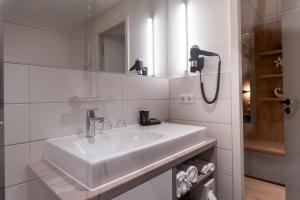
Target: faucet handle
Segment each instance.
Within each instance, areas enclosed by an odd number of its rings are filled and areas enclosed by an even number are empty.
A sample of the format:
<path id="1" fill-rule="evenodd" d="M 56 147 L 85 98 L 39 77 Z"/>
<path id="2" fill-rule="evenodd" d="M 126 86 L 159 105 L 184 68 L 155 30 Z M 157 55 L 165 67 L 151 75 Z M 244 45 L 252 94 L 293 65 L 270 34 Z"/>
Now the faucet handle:
<path id="1" fill-rule="evenodd" d="M 97 109 L 91 109 L 87 110 L 87 116 L 90 117 L 95 117 L 95 111 L 99 110 Z"/>

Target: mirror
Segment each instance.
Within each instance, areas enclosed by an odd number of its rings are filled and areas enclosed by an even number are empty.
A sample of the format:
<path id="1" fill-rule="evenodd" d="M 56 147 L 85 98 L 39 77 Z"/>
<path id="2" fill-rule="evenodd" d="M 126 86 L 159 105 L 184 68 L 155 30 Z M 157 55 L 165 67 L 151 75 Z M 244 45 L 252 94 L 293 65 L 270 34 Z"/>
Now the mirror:
<path id="1" fill-rule="evenodd" d="M 125 59 L 126 61 L 126 46 L 125 21 L 101 33 L 99 33 L 100 50 L 100 54 L 98 56 L 100 61 L 100 70 L 102 71 L 109 72 L 122 73 L 126 73 L 128 69 L 127 70 Z"/>
<path id="2" fill-rule="evenodd" d="M 66 68 L 93 71 L 102 71 L 112 73 L 129 73 L 129 70 L 134 64 L 137 59 L 142 59 L 145 68 L 147 66 L 148 76 L 166 77 L 167 57 L 167 15 L 168 5 L 167 0 L 21 0 L 5 0 L 5 12 L 6 30 L 10 34 L 27 34 L 27 39 L 23 41 L 10 41 L 18 44 L 18 49 L 8 49 L 4 59 L 8 62 L 17 60 L 21 63 L 27 63 L 33 65 Z"/>

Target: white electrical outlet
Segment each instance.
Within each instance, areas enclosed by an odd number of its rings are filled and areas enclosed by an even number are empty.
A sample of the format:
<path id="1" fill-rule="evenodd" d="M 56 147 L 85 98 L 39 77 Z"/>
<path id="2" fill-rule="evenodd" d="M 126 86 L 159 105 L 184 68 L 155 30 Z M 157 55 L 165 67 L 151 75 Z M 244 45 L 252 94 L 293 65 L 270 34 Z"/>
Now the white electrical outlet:
<path id="1" fill-rule="evenodd" d="M 194 104 L 194 94 L 184 94 L 180 95 L 180 103 L 185 104 Z"/>
<path id="2" fill-rule="evenodd" d="M 209 198 L 209 195 L 208 195 L 210 191 L 214 192 L 215 184 L 215 183 L 214 179 L 212 179 L 206 183 L 203 187 L 203 198 L 202 196 L 201 200 L 211 200 L 213 199 Z"/>

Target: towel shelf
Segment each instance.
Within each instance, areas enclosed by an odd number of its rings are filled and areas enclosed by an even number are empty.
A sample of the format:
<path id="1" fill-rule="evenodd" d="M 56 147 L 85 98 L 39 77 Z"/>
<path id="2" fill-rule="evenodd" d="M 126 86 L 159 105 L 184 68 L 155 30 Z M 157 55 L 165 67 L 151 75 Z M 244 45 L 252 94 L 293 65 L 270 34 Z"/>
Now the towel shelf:
<path id="1" fill-rule="evenodd" d="M 179 198 L 176 199 L 181 200 L 189 200 L 190 198 L 189 199 L 188 195 L 193 189 L 197 188 L 197 186 L 204 183 L 214 176 L 214 172 L 212 172 L 206 175 L 200 174 L 197 179 L 197 182 L 193 184 L 192 188 L 189 190 L 190 191 L 186 193 L 186 194 Z"/>

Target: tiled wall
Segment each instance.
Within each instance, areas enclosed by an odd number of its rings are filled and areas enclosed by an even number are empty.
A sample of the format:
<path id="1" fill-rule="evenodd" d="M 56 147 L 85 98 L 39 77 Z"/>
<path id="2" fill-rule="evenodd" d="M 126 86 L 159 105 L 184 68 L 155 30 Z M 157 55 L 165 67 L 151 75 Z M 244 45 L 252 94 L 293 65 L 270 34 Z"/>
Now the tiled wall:
<path id="1" fill-rule="evenodd" d="M 28 172 L 26 164 L 35 162 L 43 158 L 43 150 L 44 140 L 46 139 L 81 133 L 85 132 L 85 120 L 86 110 L 92 108 L 98 108 L 97 115 L 105 117 L 107 120 L 111 120 L 114 125 L 118 118 L 125 118 L 128 124 L 137 123 L 138 111 L 142 109 L 150 110 L 151 115 L 163 120 L 169 119 L 169 87 L 167 79 L 148 78 L 87 72 L 74 70 L 32 66 L 6 63 L 4 67 L 5 78 L 5 166 L 6 177 L 5 182 L 7 200 L 12 199 L 18 199 L 13 195 L 23 195 L 24 187 L 28 186 L 33 177 Z M 88 98 L 84 101 L 83 97 L 98 97 L 95 99 Z M 82 98 L 73 98 L 77 96 Z"/>
<path id="2" fill-rule="evenodd" d="M 15 63 L 28 64 L 42 66 L 47 66 L 63 68 L 79 69 L 83 69 L 84 59 L 84 40 L 71 36 L 46 30 L 42 28 L 34 28 L 29 25 L 25 25 L 17 23 L 5 21 L 4 38 L 4 58 L 6 62 L 11 62 Z"/>
<path id="3" fill-rule="evenodd" d="M 199 44 L 201 49 L 219 53 L 222 59 L 222 68 L 220 94 L 216 104 L 210 105 L 206 104 L 203 100 L 201 93 L 199 76 L 194 75 L 185 77 L 175 78 L 179 76 L 181 71 L 171 70 L 173 78 L 170 80 L 170 117 L 172 122 L 184 124 L 206 126 L 208 129 L 208 135 L 218 139 L 217 153 L 218 161 L 217 183 L 218 187 L 218 199 L 227 200 L 233 200 L 233 168 L 232 119 L 231 70 L 233 61 L 230 54 L 232 45 L 231 36 L 231 31 L 230 0 L 225 0 L 221 1 L 215 0 L 210 1 L 189 1 L 189 14 L 190 18 L 189 31 L 189 45 Z M 205 58 L 205 65 L 202 78 L 207 95 L 211 100 L 214 95 L 216 87 L 217 62 L 217 58 Z M 193 94 L 195 98 L 195 104 L 184 104 L 180 103 L 179 98 L 181 94 Z M 172 52 L 176 51 L 176 49 L 170 51 L 171 64 L 176 62 L 176 57 L 172 56 Z"/>
<path id="4" fill-rule="evenodd" d="M 170 95 L 171 101 L 170 103 L 171 121 L 176 123 L 200 126 L 204 126 L 208 128 L 208 136 L 218 139 L 217 153 L 218 163 L 218 194 L 220 199 L 229 200 L 233 200 L 232 194 L 233 190 L 232 185 L 232 146 L 231 123 L 231 107 L 230 73 L 223 73 L 221 76 L 221 84 L 219 100 L 215 105 L 207 105 L 200 94 L 200 81 L 199 76 L 170 79 Z M 211 97 L 215 90 L 215 75 L 207 75 L 202 78 L 204 79 L 207 93 L 211 99 Z M 195 104 L 183 104 L 179 102 L 179 94 L 195 94 Z"/>
<path id="5" fill-rule="evenodd" d="M 36 187 L 36 183 L 27 169 L 27 163 L 35 162 L 43 158 L 43 147 L 45 139 L 81 133 L 85 130 L 85 113 L 88 108 L 99 108 L 98 115 L 114 121 L 119 118 L 125 118 L 128 124 L 136 123 L 138 110 L 147 109 L 156 117 L 163 120 L 171 118 L 173 122 L 186 124 L 199 125 L 208 127 L 209 136 L 218 138 L 218 194 L 221 200 L 233 200 L 232 163 L 231 103 L 231 74 L 229 16 L 229 0 L 225 0 L 220 3 L 215 1 L 193 1 L 194 5 L 190 7 L 194 9 L 195 19 L 201 19 L 190 27 L 200 27 L 194 30 L 190 38 L 191 42 L 201 44 L 201 48 L 215 51 L 221 54 L 223 60 L 220 96 L 218 103 L 212 106 L 207 106 L 203 101 L 200 91 L 199 76 L 170 79 L 172 80 L 150 78 L 132 77 L 128 76 L 86 72 L 74 70 L 44 67 L 41 66 L 70 67 L 70 53 L 60 36 L 48 32 L 6 22 L 5 57 L 5 114 L 5 144 L 6 200 L 22 199 L 26 200 L 43 199 L 38 197 L 37 191 L 31 191 Z M 205 69 L 203 78 L 208 96 L 211 97 L 214 92 L 216 81 L 214 60 L 209 59 L 208 65 Z M 179 104 L 179 94 L 194 93 L 196 98 L 195 104 Z M 83 101 L 76 97 L 98 97 L 92 101 Z M 215 12 L 211 12 L 211 6 L 218 5 Z M 175 70 L 174 76 L 183 75 Z M 208 26 L 206 19 L 212 19 Z M 176 63 L 176 57 L 170 59 Z M 204 17 L 198 16 L 199 12 Z M 50 48 L 40 48 L 46 46 Z"/>

